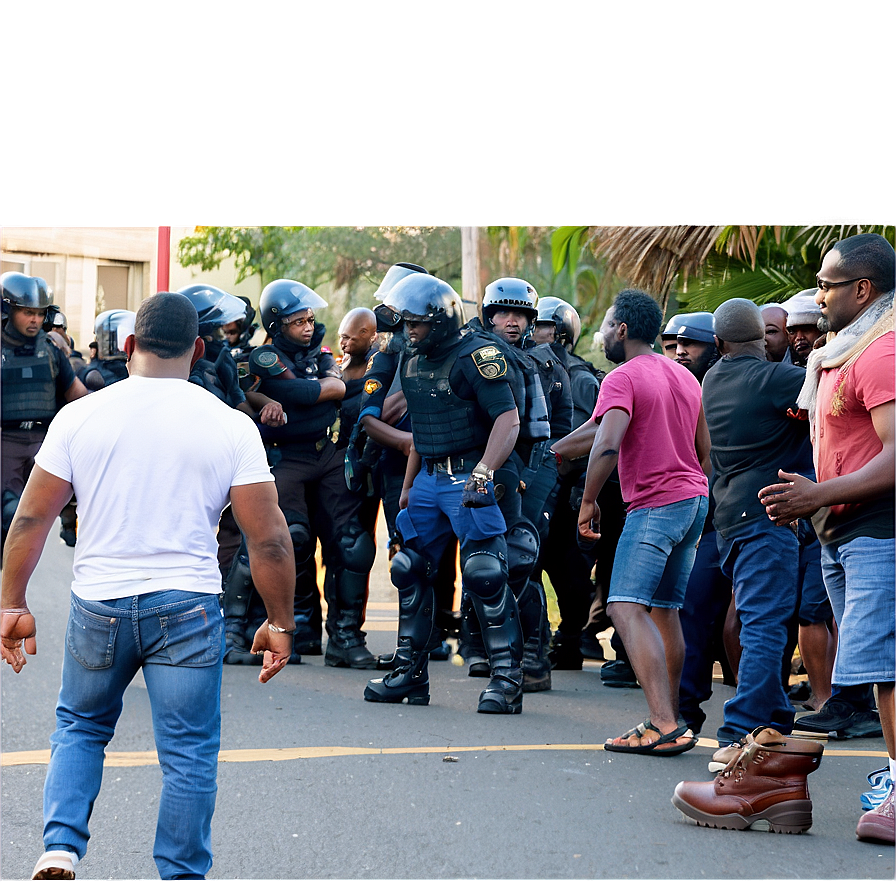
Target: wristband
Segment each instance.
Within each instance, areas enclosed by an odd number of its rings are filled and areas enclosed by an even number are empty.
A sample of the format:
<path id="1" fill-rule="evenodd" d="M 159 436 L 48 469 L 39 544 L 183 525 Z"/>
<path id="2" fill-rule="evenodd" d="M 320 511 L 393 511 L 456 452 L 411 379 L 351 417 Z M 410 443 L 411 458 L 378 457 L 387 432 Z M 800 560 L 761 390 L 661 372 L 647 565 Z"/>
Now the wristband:
<path id="1" fill-rule="evenodd" d="M 273 624 L 268 621 L 267 626 L 270 631 L 276 633 L 282 633 L 291 634 L 295 632 L 296 628 L 290 629 L 282 628 Z"/>

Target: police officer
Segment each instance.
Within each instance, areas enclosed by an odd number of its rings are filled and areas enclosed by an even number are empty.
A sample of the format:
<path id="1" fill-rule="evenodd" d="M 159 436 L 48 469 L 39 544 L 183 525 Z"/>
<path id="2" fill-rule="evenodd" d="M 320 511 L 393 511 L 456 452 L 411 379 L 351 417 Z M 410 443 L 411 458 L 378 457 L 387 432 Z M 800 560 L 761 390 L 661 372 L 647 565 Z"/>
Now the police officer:
<path id="1" fill-rule="evenodd" d="M 124 338 L 134 332 L 135 312 L 122 309 L 116 309 L 103 312 L 96 318 L 94 328 L 97 351 L 96 357 L 76 374 L 91 392 L 96 391 L 106 386 L 124 379 L 128 377 L 127 358 L 124 348 Z"/>
<path id="2" fill-rule="evenodd" d="M 712 312 L 691 312 L 672 315 L 659 337 L 665 347 L 674 338 L 676 344 L 674 356 L 670 355 L 675 361 L 688 369 L 702 383 L 703 377 L 709 368 L 713 366 L 720 357 L 714 338 L 714 322 Z"/>
<path id="3" fill-rule="evenodd" d="M 448 284 L 428 274 L 416 273 L 403 278 L 388 294 L 388 303 L 400 314 L 409 346 L 402 359 L 401 382 L 410 417 L 413 436 L 397 521 L 400 549 L 391 562 L 391 577 L 399 592 L 399 623 L 396 667 L 384 677 L 370 681 L 363 695 L 370 702 L 429 704 L 428 651 L 435 615 L 434 575 L 451 531 L 459 539 L 463 589 L 479 621 L 492 675 L 479 700 L 479 713 L 519 713 L 522 709 L 522 633 L 515 599 L 508 585 L 506 523 L 496 501 L 494 475 L 514 450 L 520 417 L 508 379 L 506 358 L 494 342 L 462 329 L 461 299 Z"/>
<path id="4" fill-rule="evenodd" d="M 326 665 L 375 668 L 376 660 L 366 647 L 361 621 L 368 579 L 375 555 L 375 542 L 359 521 L 360 498 L 346 487 L 343 449 L 336 449 L 331 434 L 346 387 L 334 357 L 320 347 L 326 328 L 315 320 L 315 312 L 328 304 L 310 288 L 294 280 L 280 279 L 265 286 L 259 301 L 263 325 L 272 339 L 271 344 L 257 347 L 250 354 L 249 372 L 260 379 L 258 391 L 280 402 L 288 417 L 286 424 L 276 430 L 261 424 L 260 431 L 267 447 L 283 511 L 293 540 L 297 572 L 294 609 L 296 627 L 294 655 L 321 654 L 322 626 L 320 594 L 316 583 L 315 544 L 320 539 L 324 564 L 334 573 L 334 598 L 328 607 Z"/>
<path id="5" fill-rule="evenodd" d="M 4 541 L 33 464 L 34 458 L 43 441 L 47 427 L 61 405 L 88 394 L 88 390 L 77 378 L 65 353 L 50 340 L 43 327 L 51 302 L 45 279 L 8 271 L 0 277 L 0 291 L 5 322 L 2 331 L 2 375 L 0 379 L 0 409 L 2 417 L 2 537 Z M 72 547 L 75 542 L 74 519 L 63 518 L 60 536 Z"/>
<path id="6" fill-rule="evenodd" d="M 272 427 L 283 425 L 283 410 L 280 404 L 265 396 L 244 392 L 240 384 L 237 364 L 224 337 L 223 327 L 246 316 L 246 307 L 243 300 L 217 287 L 206 284 L 192 284 L 178 289 L 197 309 L 199 335 L 203 340 L 205 354 L 194 362 L 188 381 L 205 389 L 230 406 Z M 264 608 L 252 585 L 248 562 L 248 548 L 228 505 L 221 514 L 217 532 L 219 565 L 224 583 L 223 606 L 225 617 L 225 664 L 261 665 L 263 657 L 250 652 L 256 626 L 264 619 Z"/>
<path id="7" fill-rule="evenodd" d="M 379 349 L 371 358 L 361 391 L 361 408 L 356 433 L 366 437 L 366 444 L 359 441 L 347 450 L 347 458 L 354 458 L 362 477 L 370 476 L 374 492 L 381 502 L 390 540 L 390 560 L 399 543 L 396 521 L 412 438 L 406 400 L 403 395 L 399 370 L 402 350 L 407 346 L 402 319 L 387 303 L 389 292 L 403 278 L 413 273 L 428 273 L 423 267 L 411 263 L 398 263 L 390 267 L 373 297 L 381 302 L 373 310 L 377 323 Z M 458 635 L 459 620 L 454 611 L 458 539 L 451 534 L 448 540 L 435 577 L 436 621 L 428 651 L 430 659 L 447 660 L 452 653 L 446 637 Z M 377 668 L 393 669 L 396 655 L 392 652 L 378 656 Z"/>
<path id="8" fill-rule="evenodd" d="M 507 538 L 510 585 L 518 603 L 525 640 L 523 665 L 525 692 L 547 690 L 551 688 L 550 663 L 547 655 L 550 636 L 546 597 L 542 584 L 538 559 L 544 508 L 556 482 L 556 473 L 544 464 L 550 443 L 552 414 L 556 414 L 561 429 L 568 431 L 571 419 L 568 379 L 549 349 L 533 348 L 538 361 L 523 349 L 536 317 L 537 293 L 533 286 L 523 279 L 507 277 L 494 281 L 486 287 L 482 301 L 482 321 L 471 321 L 471 329 L 497 342 L 505 355 L 521 421 L 519 435 L 513 452 L 495 478 L 504 489 L 499 504 L 508 526 Z M 470 631 L 470 675 L 478 674 L 484 665 L 476 656 L 478 632 Z M 547 385 L 552 404 L 547 404 L 543 382 Z M 475 617 L 467 614 L 466 618 L 475 623 Z"/>

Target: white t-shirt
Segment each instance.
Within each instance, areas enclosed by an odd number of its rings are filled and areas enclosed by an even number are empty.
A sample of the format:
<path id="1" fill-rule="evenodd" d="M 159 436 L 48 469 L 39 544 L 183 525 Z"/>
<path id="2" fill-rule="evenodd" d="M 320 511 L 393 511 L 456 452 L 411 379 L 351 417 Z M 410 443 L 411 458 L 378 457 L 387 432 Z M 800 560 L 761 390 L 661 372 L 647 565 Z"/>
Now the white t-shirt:
<path id="1" fill-rule="evenodd" d="M 104 600 L 172 589 L 218 594 L 221 590 L 215 531 L 231 487 L 273 480 L 259 434 L 252 420 L 197 385 L 179 379 L 132 376 L 64 406 L 53 421 L 35 461 L 45 471 L 71 483 L 76 497 L 79 526 L 74 561 L 72 590 L 83 600 Z"/>

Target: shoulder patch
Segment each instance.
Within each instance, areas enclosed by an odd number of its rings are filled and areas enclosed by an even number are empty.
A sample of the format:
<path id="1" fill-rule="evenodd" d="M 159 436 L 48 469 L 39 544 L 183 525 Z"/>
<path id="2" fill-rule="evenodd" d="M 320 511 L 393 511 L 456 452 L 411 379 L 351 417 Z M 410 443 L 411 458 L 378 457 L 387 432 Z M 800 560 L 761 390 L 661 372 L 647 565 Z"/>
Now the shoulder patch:
<path id="1" fill-rule="evenodd" d="M 250 361 L 256 365 L 261 375 L 276 376 L 284 372 L 286 368 L 278 354 L 269 348 L 262 346 L 253 350 Z"/>
<path id="2" fill-rule="evenodd" d="M 382 383 L 375 379 L 368 379 L 363 386 L 364 390 L 368 395 L 372 395 L 382 387 Z"/>
<path id="3" fill-rule="evenodd" d="M 492 344 L 472 352 L 471 357 L 481 375 L 486 379 L 498 379 L 504 376 L 507 370 L 506 358 L 500 349 Z"/>

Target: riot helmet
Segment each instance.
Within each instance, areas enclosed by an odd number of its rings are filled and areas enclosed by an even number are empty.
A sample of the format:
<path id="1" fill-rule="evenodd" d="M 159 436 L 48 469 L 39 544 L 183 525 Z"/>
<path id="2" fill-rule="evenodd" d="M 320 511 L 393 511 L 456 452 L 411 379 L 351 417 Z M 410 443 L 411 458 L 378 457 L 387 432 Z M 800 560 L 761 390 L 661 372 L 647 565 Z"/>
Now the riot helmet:
<path id="1" fill-rule="evenodd" d="M 136 312 L 120 309 L 113 309 L 101 313 L 95 320 L 95 340 L 97 344 L 97 357 L 101 360 L 127 359 L 124 346 L 126 337 L 135 333 Z"/>
<path id="2" fill-rule="evenodd" d="M 482 303 L 483 323 L 488 330 L 492 327 L 492 315 L 496 312 L 502 310 L 520 310 L 526 315 L 530 328 L 536 317 L 536 304 L 538 296 L 534 287 L 526 281 L 520 278 L 505 277 L 497 279 L 486 286 Z"/>
<path id="3" fill-rule="evenodd" d="M 374 297 L 384 303 L 390 290 L 402 279 L 412 273 L 422 273 L 427 274 L 428 272 L 424 267 L 410 263 L 398 263 L 391 266 L 386 273 L 380 285 L 374 294 Z"/>
<path id="4" fill-rule="evenodd" d="M 464 323 L 461 298 L 449 284 L 430 274 L 415 272 L 401 279 L 388 294 L 389 305 L 400 315 L 402 321 L 419 321 L 431 324 L 430 333 L 422 340 L 416 343 L 416 348 L 424 354 L 458 334 Z"/>
<path id="5" fill-rule="evenodd" d="M 677 314 L 671 317 L 661 332 L 659 336 L 664 337 L 680 336 L 698 342 L 714 344 L 715 327 L 713 314 L 709 312 L 693 312 Z"/>
<path id="6" fill-rule="evenodd" d="M 553 323 L 555 327 L 555 341 L 574 349 L 581 332 L 581 323 L 579 314 L 571 304 L 557 297 L 547 295 L 539 300 L 537 306 L 536 324 L 541 323 Z"/>
<path id="7" fill-rule="evenodd" d="M 214 331 L 225 324 L 241 320 L 246 316 L 246 306 L 241 299 L 214 286 L 203 284 L 192 284 L 176 291 L 186 297 L 196 309 L 198 316 L 198 334 L 203 337 L 212 335 Z"/>
<path id="8" fill-rule="evenodd" d="M 269 335 L 275 336 L 280 332 L 283 319 L 302 310 L 324 308 L 328 303 L 309 287 L 297 281 L 289 279 L 278 279 L 267 285 L 262 291 L 259 302 L 263 326 Z"/>
<path id="9" fill-rule="evenodd" d="M 39 277 L 31 277 L 18 272 L 9 271 L 0 276 L 0 295 L 2 295 L 2 309 L 7 314 L 11 307 L 45 310 L 50 308 L 52 301 L 46 281 Z"/>

